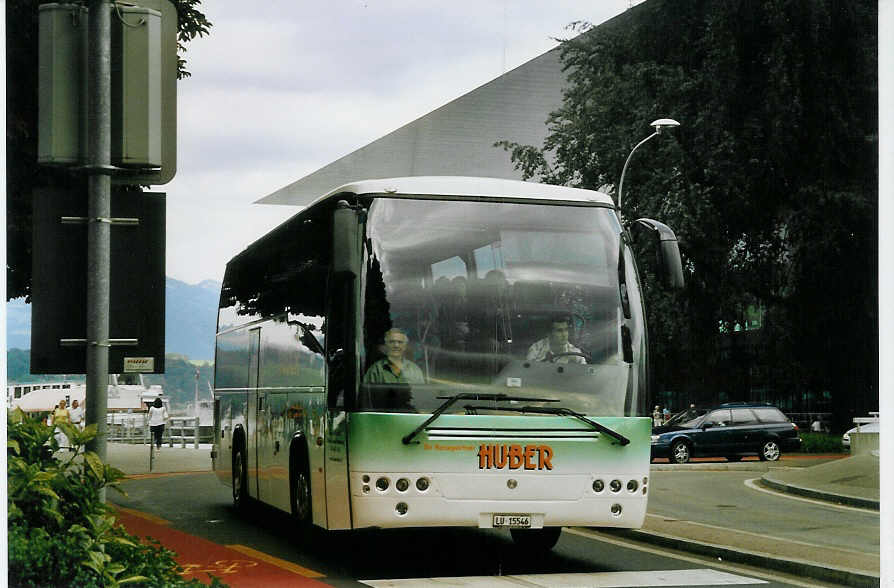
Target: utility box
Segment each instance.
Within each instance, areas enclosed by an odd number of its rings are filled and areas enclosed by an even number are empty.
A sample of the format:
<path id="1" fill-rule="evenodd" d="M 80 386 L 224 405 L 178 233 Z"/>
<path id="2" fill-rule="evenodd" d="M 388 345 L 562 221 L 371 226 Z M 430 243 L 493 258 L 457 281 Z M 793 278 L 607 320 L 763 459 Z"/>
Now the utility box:
<path id="1" fill-rule="evenodd" d="M 178 71 L 177 40 L 177 9 L 170 0 L 139 0 L 140 6 L 113 3 L 109 8 L 111 12 L 111 164 L 119 169 L 112 179 L 114 184 L 157 185 L 169 182 L 176 173 L 176 135 L 177 119 L 176 88 Z M 88 9 L 78 4 L 54 3 L 39 6 L 39 96 L 38 163 L 73 166 L 87 164 L 89 132 Z"/>
<path id="2" fill-rule="evenodd" d="M 50 3 L 39 6 L 39 29 L 38 42 L 39 60 L 38 89 L 38 162 L 44 164 L 69 165 L 81 163 L 85 160 L 87 152 L 87 109 L 88 105 L 87 86 L 87 9 L 77 4 Z"/>
<path id="3" fill-rule="evenodd" d="M 161 144 L 162 140 L 162 89 L 161 12 L 147 8 L 115 4 L 113 9 L 111 43 L 112 64 L 111 79 L 112 128 L 111 163 L 116 166 L 141 169 L 160 168 L 162 164 Z"/>

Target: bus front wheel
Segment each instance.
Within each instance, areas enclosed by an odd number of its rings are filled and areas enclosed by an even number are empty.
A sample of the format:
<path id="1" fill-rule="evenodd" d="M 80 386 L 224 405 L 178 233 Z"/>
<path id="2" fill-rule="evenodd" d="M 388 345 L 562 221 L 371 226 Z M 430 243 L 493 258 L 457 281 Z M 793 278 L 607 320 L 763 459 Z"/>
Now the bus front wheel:
<path id="1" fill-rule="evenodd" d="M 247 476 L 244 445 L 240 444 L 236 447 L 233 455 L 232 474 L 232 492 L 234 504 L 238 509 L 244 509 L 247 505 L 248 501 L 247 490 Z"/>
<path id="2" fill-rule="evenodd" d="M 556 544 L 560 536 L 562 527 L 546 527 L 539 529 L 510 529 L 513 540 L 520 548 L 530 551 L 547 551 L 553 548 Z"/>
<path id="3" fill-rule="evenodd" d="M 290 476 L 290 482 L 291 512 L 297 522 L 304 526 L 309 526 L 312 519 L 312 509 L 310 479 L 308 461 L 304 452 L 296 448 L 291 459 Z"/>

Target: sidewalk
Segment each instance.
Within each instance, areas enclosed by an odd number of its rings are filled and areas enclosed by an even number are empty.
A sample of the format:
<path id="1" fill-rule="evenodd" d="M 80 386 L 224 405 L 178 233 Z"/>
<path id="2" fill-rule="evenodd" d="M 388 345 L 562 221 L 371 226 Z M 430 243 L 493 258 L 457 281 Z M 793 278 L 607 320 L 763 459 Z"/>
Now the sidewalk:
<path id="1" fill-rule="evenodd" d="M 211 451 L 211 444 L 199 444 L 198 450 L 189 444 L 185 447 L 163 445 L 153 458 L 152 469 L 150 473 L 149 454 L 149 445 L 139 444 L 108 443 L 106 461 L 111 465 L 118 468 L 129 476 L 147 474 L 194 472 L 208 472 L 212 470 Z"/>

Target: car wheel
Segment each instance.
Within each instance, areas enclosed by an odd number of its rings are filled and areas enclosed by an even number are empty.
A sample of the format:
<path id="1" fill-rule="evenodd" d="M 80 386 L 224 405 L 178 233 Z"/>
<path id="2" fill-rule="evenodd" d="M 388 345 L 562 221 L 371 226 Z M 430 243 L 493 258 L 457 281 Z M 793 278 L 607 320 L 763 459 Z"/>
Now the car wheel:
<path id="1" fill-rule="evenodd" d="M 727 460 L 731 462 L 737 462 L 742 460 L 742 456 L 738 455 L 730 455 L 732 456 L 727 456 Z"/>
<path id="2" fill-rule="evenodd" d="M 247 474 L 245 458 L 245 451 L 241 443 L 236 448 L 233 455 L 232 474 L 232 493 L 234 505 L 239 509 L 245 509 L 248 503 L 247 486 Z"/>
<path id="3" fill-rule="evenodd" d="M 763 445 L 759 454 L 760 459 L 763 461 L 774 461 L 778 460 L 781 454 L 778 444 L 774 441 L 766 441 Z"/>
<path id="4" fill-rule="evenodd" d="M 683 464 L 689 462 L 691 457 L 691 453 L 689 445 L 685 441 L 679 440 L 674 442 L 671 448 L 671 461 L 678 464 Z"/>
<path id="5" fill-rule="evenodd" d="M 524 550 L 531 551 L 549 551 L 554 547 L 560 536 L 562 527 L 545 527 L 540 529 L 511 529 L 510 532 L 515 544 Z"/>
<path id="6" fill-rule="evenodd" d="M 292 515 L 299 524 L 303 526 L 309 526 L 312 519 L 312 509 L 310 479 L 307 460 L 301 448 L 296 449 L 298 455 L 292 459 L 292 463 L 290 469 L 290 500 Z"/>

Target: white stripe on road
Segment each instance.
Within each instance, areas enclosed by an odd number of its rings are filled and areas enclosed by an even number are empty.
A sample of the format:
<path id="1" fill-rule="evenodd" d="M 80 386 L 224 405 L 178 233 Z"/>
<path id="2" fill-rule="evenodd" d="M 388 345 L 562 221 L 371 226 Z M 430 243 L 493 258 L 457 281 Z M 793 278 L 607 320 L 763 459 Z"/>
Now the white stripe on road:
<path id="1" fill-rule="evenodd" d="M 801 496 L 786 492 L 782 492 L 774 489 L 767 488 L 757 483 L 761 478 L 752 478 L 744 481 L 745 486 L 751 489 L 773 495 L 782 498 L 800 501 L 836 509 L 857 512 L 872 514 L 879 514 L 878 510 L 874 509 L 857 507 L 834 503 L 829 501 L 810 498 L 805 496 Z"/>
<path id="2" fill-rule="evenodd" d="M 379 580 L 367 580 L 361 582 L 374 588 L 404 587 L 441 588 L 446 586 L 469 587 L 538 588 L 542 587 L 557 588 L 589 587 L 596 588 L 705 586 L 710 585 L 750 585 L 768 583 L 761 580 L 710 569 L 692 569 L 686 570 L 635 571 L 619 572 L 538 574 L 506 576 L 479 576 Z"/>

